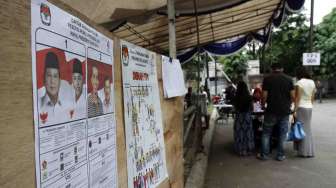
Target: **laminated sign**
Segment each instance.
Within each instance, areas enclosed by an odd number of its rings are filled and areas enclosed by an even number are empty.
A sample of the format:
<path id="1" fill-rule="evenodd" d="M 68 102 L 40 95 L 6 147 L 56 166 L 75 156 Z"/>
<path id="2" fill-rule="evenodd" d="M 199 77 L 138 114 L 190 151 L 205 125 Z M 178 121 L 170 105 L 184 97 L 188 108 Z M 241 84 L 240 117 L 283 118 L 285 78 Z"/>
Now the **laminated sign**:
<path id="1" fill-rule="evenodd" d="M 164 141 L 160 102 L 156 68 L 156 64 L 155 53 L 129 43 L 121 41 L 121 52 L 122 68 L 123 82 L 124 104 L 124 111 L 127 158 L 128 184 L 128 188 L 150 188 L 157 187 L 162 181 L 168 177 L 167 174 Z"/>
<path id="2" fill-rule="evenodd" d="M 303 65 L 306 66 L 319 66 L 320 64 L 320 53 L 303 53 Z"/>
<path id="3" fill-rule="evenodd" d="M 60 187 L 66 188 L 79 187 L 85 188 L 106 187 L 117 187 L 116 142 L 116 135 L 113 67 L 113 41 L 106 37 L 77 18 L 63 11 L 47 1 L 37 0 L 31 0 L 31 35 L 33 88 L 34 114 L 36 183 L 37 188 Z"/>

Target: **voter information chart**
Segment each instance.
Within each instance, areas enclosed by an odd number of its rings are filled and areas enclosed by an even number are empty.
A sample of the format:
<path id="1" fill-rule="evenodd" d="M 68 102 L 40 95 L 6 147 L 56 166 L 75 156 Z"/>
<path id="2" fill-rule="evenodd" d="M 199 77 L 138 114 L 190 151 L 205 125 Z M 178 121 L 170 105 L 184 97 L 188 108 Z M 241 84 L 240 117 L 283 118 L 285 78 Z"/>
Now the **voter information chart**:
<path id="1" fill-rule="evenodd" d="M 77 18 L 72 16 L 46 1 L 40 0 L 31 0 L 32 41 L 32 65 L 34 114 L 35 150 L 36 187 L 40 188 L 57 187 L 71 188 L 102 187 L 117 187 L 116 140 L 116 128 L 114 108 L 113 51 L 113 41 L 106 37 Z"/>
<path id="2" fill-rule="evenodd" d="M 164 142 L 159 93 L 156 68 L 155 53 L 151 52 L 147 50 L 124 41 L 121 41 L 121 53 L 123 82 L 125 127 L 127 155 L 128 185 L 129 188 L 139 188 L 137 187 L 148 188 L 157 187 L 162 181 L 168 177 L 167 174 Z"/>

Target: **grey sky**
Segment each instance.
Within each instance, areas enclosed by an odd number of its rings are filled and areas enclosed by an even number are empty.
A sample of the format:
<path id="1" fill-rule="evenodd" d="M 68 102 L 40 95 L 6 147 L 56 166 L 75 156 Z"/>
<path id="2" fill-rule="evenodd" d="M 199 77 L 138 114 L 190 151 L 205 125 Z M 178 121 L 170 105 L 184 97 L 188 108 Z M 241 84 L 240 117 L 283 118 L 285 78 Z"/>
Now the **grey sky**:
<path id="1" fill-rule="evenodd" d="M 318 24 L 319 23 L 322 21 L 323 17 L 332 11 L 332 9 L 336 7 L 336 0 L 314 0 L 314 24 Z M 305 8 L 308 10 L 305 10 L 305 12 L 308 18 L 310 17 L 310 10 L 311 0 L 305 0 Z"/>

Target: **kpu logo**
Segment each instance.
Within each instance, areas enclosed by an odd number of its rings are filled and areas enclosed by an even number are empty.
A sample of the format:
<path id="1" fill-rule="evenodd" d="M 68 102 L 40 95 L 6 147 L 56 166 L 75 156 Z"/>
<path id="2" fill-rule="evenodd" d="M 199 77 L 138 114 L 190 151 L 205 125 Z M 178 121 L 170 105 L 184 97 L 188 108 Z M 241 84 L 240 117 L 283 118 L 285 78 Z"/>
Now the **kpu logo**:
<path id="1" fill-rule="evenodd" d="M 49 6 L 43 3 L 41 3 L 40 10 L 40 15 L 42 23 L 47 26 L 50 26 L 51 22 L 51 14 Z"/>

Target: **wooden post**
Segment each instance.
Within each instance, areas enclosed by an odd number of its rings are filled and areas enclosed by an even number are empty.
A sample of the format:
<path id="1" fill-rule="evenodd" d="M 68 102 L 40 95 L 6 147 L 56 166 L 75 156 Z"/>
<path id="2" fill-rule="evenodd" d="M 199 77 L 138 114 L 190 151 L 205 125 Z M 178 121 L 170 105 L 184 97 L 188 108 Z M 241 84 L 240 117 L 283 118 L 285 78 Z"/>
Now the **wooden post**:
<path id="1" fill-rule="evenodd" d="M 172 58 L 176 58 L 176 36 L 175 19 L 175 0 L 167 0 L 168 23 L 169 31 L 169 56 Z"/>

